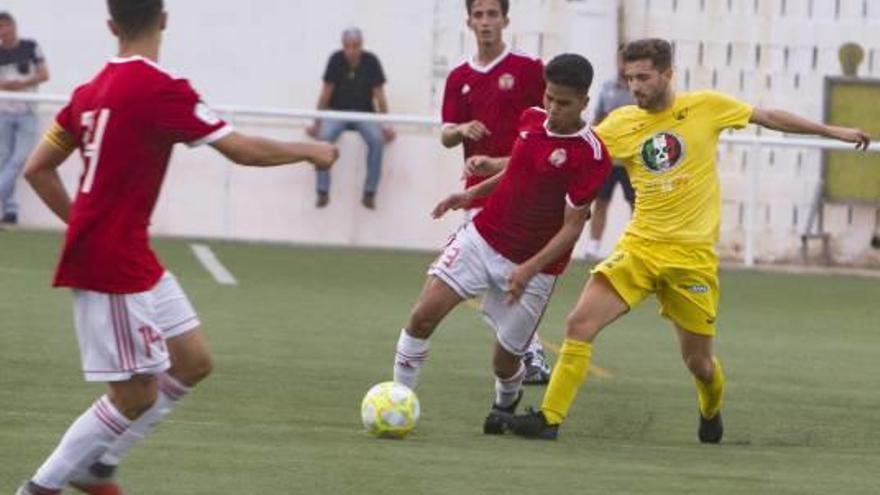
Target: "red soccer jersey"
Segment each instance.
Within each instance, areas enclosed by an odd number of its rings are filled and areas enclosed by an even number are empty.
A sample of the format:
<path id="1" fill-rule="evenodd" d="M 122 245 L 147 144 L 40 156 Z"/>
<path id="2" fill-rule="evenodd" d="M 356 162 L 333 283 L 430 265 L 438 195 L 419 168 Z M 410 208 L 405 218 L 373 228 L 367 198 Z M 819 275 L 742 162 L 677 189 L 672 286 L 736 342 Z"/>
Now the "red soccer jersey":
<path id="1" fill-rule="evenodd" d="M 612 162 L 604 144 L 586 126 L 575 134 L 567 135 L 554 134 L 546 128 L 546 113 L 538 107 L 523 113 L 520 123 L 520 131 L 504 176 L 489 198 L 484 208 L 474 219 L 475 226 L 485 240 L 499 253 L 515 263 L 523 263 L 540 251 L 562 227 L 566 204 L 574 208 L 586 208 L 595 197 L 611 171 Z M 558 275 L 565 269 L 571 254 L 570 250 L 542 269 L 546 274 Z"/>
<path id="2" fill-rule="evenodd" d="M 231 127 L 217 117 L 202 102 L 187 80 L 174 77 L 144 57 L 113 58 L 94 79 L 76 89 L 70 101 L 56 116 L 56 123 L 76 140 L 85 166 L 71 210 L 64 246 L 53 285 L 110 293 L 132 293 L 147 291 L 156 284 L 164 270 L 149 246 L 148 226 L 165 174 L 174 144 L 181 142 L 194 146 L 215 141 L 231 132 Z"/>
<path id="3" fill-rule="evenodd" d="M 517 133 L 517 124 L 523 111 L 534 106 L 542 106 L 545 87 L 542 61 L 515 51 L 506 51 L 486 67 L 478 67 L 472 62 L 464 62 L 452 71 L 447 78 L 442 109 L 443 124 L 459 124 L 477 120 L 482 122 L 492 134 L 478 141 L 465 140 L 463 144 L 465 159 L 475 155 L 498 157 L 510 156 Z M 484 177 L 467 177 L 466 187 L 483 182 Z M 478 199 L 470 207 L 482 207 L 486 199 Z"/>

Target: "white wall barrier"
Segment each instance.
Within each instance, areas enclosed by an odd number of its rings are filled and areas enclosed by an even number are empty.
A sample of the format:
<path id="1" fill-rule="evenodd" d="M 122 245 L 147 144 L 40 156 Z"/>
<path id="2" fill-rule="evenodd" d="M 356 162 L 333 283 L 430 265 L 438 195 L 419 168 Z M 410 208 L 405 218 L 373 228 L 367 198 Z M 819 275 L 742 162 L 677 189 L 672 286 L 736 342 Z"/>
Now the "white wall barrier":
<path id="1" fill-rule="evenodd" d="M 221 106 L 216 108 L 243 131 L 287 139 L 304 139 L 302 124 L 315 117 L 333 117 L 389 123 L 400 127 L 399 139 L 387 146 L 376 211 L 367 210 L 360 205 L 360 193 L 365 173 L 365 147 L 357 134 L 346 133 L 340 142 L 341 158 L 334 169 L 330 207 L 315 209 L 314 173 L 309 166 L 280 167 L 268 171 L 234 166 L 208 147 L 192 150 L 181 147 L 175 153 L 153 222 L 152 233 L 159 235 L 331 245 L 435 250 L 442 246 L 446 238 L 462 221 L 461 215 L 453 214 L 438 222 L 428 217 L 434 203 L 461 187 L 462 162 L 459 149 L 445 150 L 439 143 L 439 121 L 429 117 L 366 114 Z M 776 180 L 767 168 L 767 151 L 790 150 L 852 149 L 851 145 L 820 139 L 724 134 L 720 154 L 746 153 L 745 173 L 732 174 L 721 171 L 724 205 L 721 246 L 722 253 L 751 265 L 758 261 L 787 261 L 795 259 L 806 224 L 776 226 L 768 213 L 774 194 L 766 194 L 767 189 L 779 191 L 786 179 Z M 20 184 L 21 224 L 38 228 L 61 228 L 59 223 L 25 184 Z M 628 214 L 622 201 L 615 201 L 603 245 L 608 250 L 623 230 Z M 62 176 L 69 190 L 74 191 L 82 165 L 77 155 L 62 167 Z M 34 101 L 58 105 L 65 97 L 44 95 L 23 95 L 0 92 L 0 98 Z M 769 253 L 767 239 L 774 236 L 787 244 L 792 256 L 780 257 Z M 840 235 L 842 231 L 831 222 L 830 233 Z M 864 228 L 865 245 L 873 232 Z M 817 181 L 804 194 L 814 194 Z M 805 220 L 810 204 L 805 204 L 802 215 Z M 873 144 L 871 151 L 880 151 L 880 143 Z M 45 125 L 50 114 L 43 112 Z"/>

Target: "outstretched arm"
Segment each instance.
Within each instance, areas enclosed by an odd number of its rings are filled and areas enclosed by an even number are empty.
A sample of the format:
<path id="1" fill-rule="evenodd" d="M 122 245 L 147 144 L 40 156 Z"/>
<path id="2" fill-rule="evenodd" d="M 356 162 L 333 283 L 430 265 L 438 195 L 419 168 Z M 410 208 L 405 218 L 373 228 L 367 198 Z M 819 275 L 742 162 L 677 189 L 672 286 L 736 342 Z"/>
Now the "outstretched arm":
<path id="1" fill-rule="evenodd" d="M 474 141 L 478 141 L 487 136 L 492 134 L 482 121 L 474 120 L 469 122 L 455 125 L 446 125 L 442 128 L 441 135 L 441 142 L 445 147 L 450 148 L 457 146 L 466 140 Z"/>
<path id="2" fill-rule="evenodd" d="M 475 199 L 489 196 L 501 181 L 505 173 L 505 168 L 509 158 L 505 157 L 491 160 L 498 160 L 503 163 L 502 170 L 490 178 L 462 192 L 452 194 L 436 205 L 432 212 L 432 217 L 436 219 L 441 218 L 448 210 L 457 210 L 465 208 Z"/>
<path id="3" fill-rule="evenodd" d="M 865 150 L 869 146 L 871 138 L 869 134 L 859 129 L 839 126 L 828 125 L 812 121 L 783 110 L 773 109 L 764 109 L 754 108 L 750 122 L 770 129 L 788 133 L 809 134 L 831 138 L 850 143 L 855 143 L 857 150 Z"/>
<path id="4" fill-rule="evenodd" d="M 238 164 L 247 166 L 266 167 L 289 164 L 306 161 L 311 163 L 320 169 L 329 169 L 338 157 L 338 149 L 332 144 L 321 142 L 311 143 L 282 141 L 233 132 L 211 144 L 212 146 L 229 159 Z"/>

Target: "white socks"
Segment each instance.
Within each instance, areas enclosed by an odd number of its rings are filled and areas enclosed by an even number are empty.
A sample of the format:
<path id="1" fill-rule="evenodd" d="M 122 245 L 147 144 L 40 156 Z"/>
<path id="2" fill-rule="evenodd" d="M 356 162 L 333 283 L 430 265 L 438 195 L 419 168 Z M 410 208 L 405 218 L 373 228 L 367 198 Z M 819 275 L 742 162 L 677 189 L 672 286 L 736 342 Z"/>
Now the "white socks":
<path id="1" fill-rule="evenodd" d="M 154 405 L 140 416 L 137 420 L 133 421 L 127 431 L 115 441 L 99 460 L 101 464 L 117 466 L 125 455 L 138 443 L 151 433 L 155 426 L 166 418 L 178 401 L 191 390 L 166 373 L 158 377 L 159 394 Z"/>
<path id="2" fill-rule="evenodd" d="M 585 248 L 584 252 L 587 257 L 591 257 L 596 258 L 601 257 L 599 252 L 600 248 L 600 240 L 591 238 L 585 242 Z"/>
<path id="3" fill-rule="evenodd" d="M 508 378 L 501 378 L 496 375 L 495 386 L 495 405 L 504 408 L 511 406 L 515 402 L 521 388 L 527 370 L 521 361 L 518 371 L 512 376 Z"/>
<path id="4" fill-rule="evenodd" d="M 42 488 L 57 490 L 64 488 L 76 469 L 88 467 L 92 463 L 129 428 L 131 422 L 120 413 L 106 395 L 100 398 L 71 425 L 54 451 L 39 469 L 31 480 Z"/>
<path id="5" fill-rule="evenodd" d="M 413 390 L 416 386 L 421 367 L 428 357 L 430 343 L 428 339 L 420 339 L 412 337 L 403 329 L 398 340 L 393 372 L 394 382 L 403 384 Z"/>

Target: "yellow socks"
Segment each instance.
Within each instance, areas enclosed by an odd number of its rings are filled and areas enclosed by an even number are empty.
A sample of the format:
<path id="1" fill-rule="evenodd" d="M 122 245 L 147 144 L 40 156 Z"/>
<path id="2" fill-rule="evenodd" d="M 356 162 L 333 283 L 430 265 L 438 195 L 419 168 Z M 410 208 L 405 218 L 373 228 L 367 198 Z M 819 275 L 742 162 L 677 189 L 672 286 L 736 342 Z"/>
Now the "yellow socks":
<path id="1" fill-rule="evenodd" d="M 717 358 L 713 358 L 714 364 L 714 368 L 713 377 L 711 383 L 705 383 L 695 377 L 695 382 L 698 394 L 699 407 L 701 415 L 706 419 L 711 419 L 720 411 L 722 403 L 725 382 L 723 372 L 720 363 Z"/>
<path id="2" fill-rule="evenodd" d="M 541 409 L 549 424 L 560 424 L 566 416 L 579 388 L 586 378 L 590 362 L 592 347 L 592 343 L 565 339 L 560 351 L 559 359 L 553 370 L 549 384 L 545 393 Z"/>

